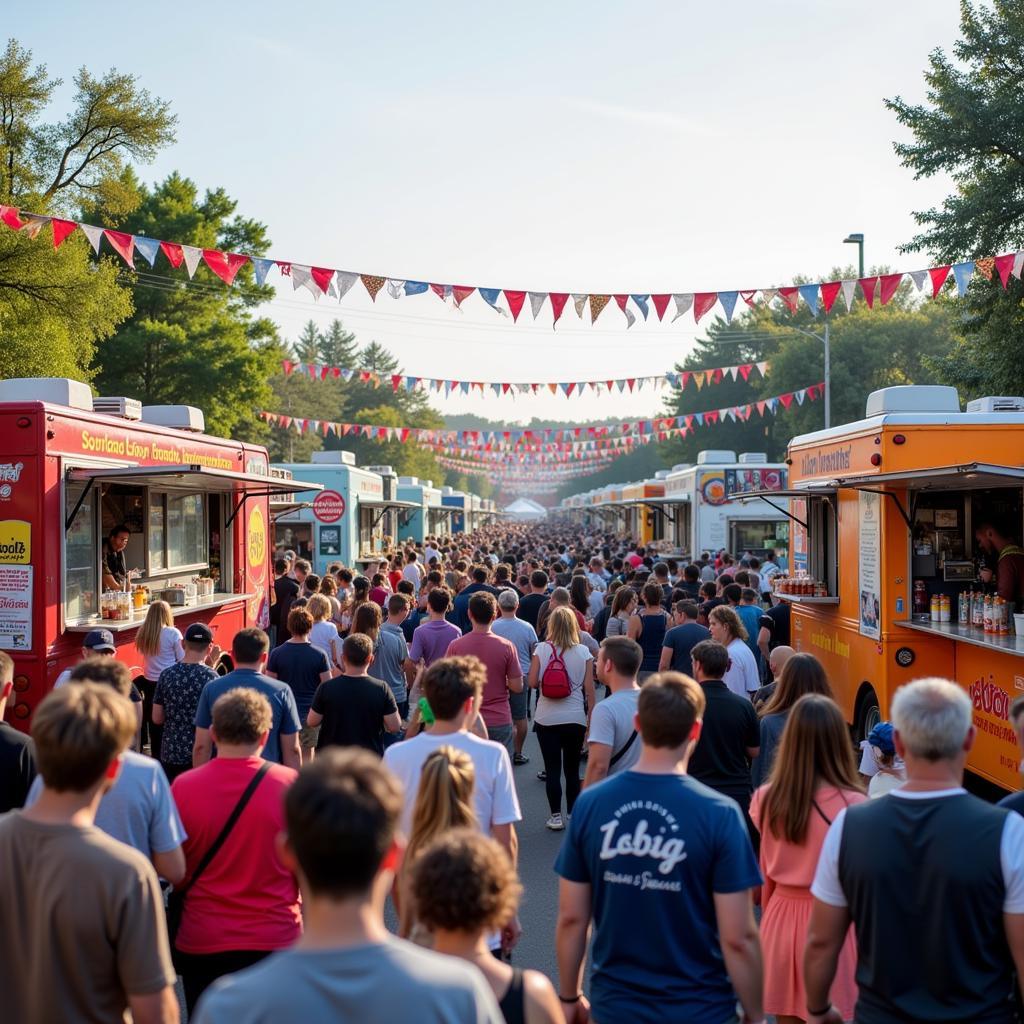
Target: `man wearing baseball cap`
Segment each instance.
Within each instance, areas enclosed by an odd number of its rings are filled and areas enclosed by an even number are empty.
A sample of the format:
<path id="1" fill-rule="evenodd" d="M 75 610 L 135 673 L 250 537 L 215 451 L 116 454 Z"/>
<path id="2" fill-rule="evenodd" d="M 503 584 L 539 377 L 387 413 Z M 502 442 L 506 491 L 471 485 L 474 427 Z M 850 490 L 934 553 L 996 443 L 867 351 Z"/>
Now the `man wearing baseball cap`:
<path id="1" fill-rule="evenodd" d="M 98 656 L 113 656 L 116 652 L 113 634 L 107 629 L 95 629 L 90 631 L 85 635 L 82 646 L 82 659 Z M 73 665 L 60 673 L 54 684 L 54 689 L 66 684 L 69 680 Z"/>

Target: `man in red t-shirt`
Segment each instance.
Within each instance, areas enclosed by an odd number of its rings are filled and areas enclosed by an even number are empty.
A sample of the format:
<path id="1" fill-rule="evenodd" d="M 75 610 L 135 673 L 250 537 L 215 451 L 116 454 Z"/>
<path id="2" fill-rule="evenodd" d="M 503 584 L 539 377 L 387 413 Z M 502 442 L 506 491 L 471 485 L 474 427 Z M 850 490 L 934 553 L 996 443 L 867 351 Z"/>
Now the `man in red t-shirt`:
<path id="1" fill-rule="evenodd" d="M 303 932 L 297 879 L 278 859 L 276 838 L 284 829 L 283 795 L 298 775 L 294 769 L 271 763 L 229 835 L 199 879 L 188 890 L 175 945 L 176 965 L 182 977 L 190 1017 L 200 995 L 216 978 L 249 967 L 276 950 L 291 946 Z M 272 726 L 270 702 L 258 691 L 242 687 L 226 691 L 213 705 L 211 730 L 218 757 L 176 778 L 171 790 L 188 837 L 184 844 L 188 884 L 245 791 L 266 762 L 260 756 Z"/>
<path id="2" fill-rule="evenodd" d="M 496 615 L 496 601 L 492 594 L 483 591 L 472 594 L 469 603 L 468 611 L 472 628 L 470 632 L 452 641 L 445 656 L 476 656 L 483 664 L 488 675 L 480 711 L 487 729 L 489 739 L 504 744 L 511 758 L 513 751 L 513 724 L 509 694 L 523 691 L 523 677 L 516 648 L 510 641 L 493 633 L 490 626 Z"/>

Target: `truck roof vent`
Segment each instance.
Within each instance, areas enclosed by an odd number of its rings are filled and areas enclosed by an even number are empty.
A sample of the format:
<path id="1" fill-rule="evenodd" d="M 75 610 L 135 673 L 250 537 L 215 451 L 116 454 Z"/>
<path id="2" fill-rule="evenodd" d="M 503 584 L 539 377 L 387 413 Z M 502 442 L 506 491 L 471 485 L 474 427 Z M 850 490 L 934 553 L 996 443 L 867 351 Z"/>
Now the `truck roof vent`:
<path id="1" fill-rule="evenodd" d="M 368 471 L 374 472 L 382 476 L 396 476 L 395 472 L 392 466 L 388 465 L 372 465 L 364 467 Z"/>
<path id="2" fill-rule="evenodd" d="M 961 412 L 958 391 L 953 387 L 930 385 L 897 385 L 870 392 L 866 402 L 866 416 L 870 417 L 894 413 L 933 413 L 948 414 Z"/>
<path id="3" fill-rule="evenodd" d="M 729 464 L 736 463 L 736 452 L 729 450 L 705 450 L 698 453 L 697 460 L 697 465 L 714 464 Z"/>
<path id="4" fill-rule="evenodd" d="M 35 401 L 64 406 L 81 410 L 92 411 L 92 391 L 88 384 L 66 378 L 13 378 L 0 381 L 0 402 L 9 403 Z"/>
<path id="5" fill-rule="evenodd" d="M 451 486 L 445 485 L 447 486 L 442 487 L 441 492 L 443 496 L 451 496 L 456 493 Z"/>
<path id="6" fill-rule="evenodd" d="M 406 486 L 418 486 L 420 483 L 419 478 L 414 476 L 399 476 L 399 484 Z"/>
<path id="7" fill-rule="evenodd" d="M 739 464 L 763 464 L 768 462 L 767 454 L 762 452 L 748 452 L 744 453 L 740 453 L 737 460 Z"/>
<path id="8" fill-rule="evenodd" d="M 93 399 L 92 404 L 93 411 L 104 414 L 129 420 L 138 421 L 142 419 L 142 404 L 137 400 L 127 397 L 100 396 Z"/>
<path id="9" fill-rule="evenodd" d="M 669 470 L 658 470 L 655 474 L 655 480 L 663 480 L 669 475 Z"/>
<path id="10" fill-rule="evenodd" d="M 1024 412 L 1024 397 L 1004 396 L 987 396 L 967 402 L 966 413 L 990 413 L 1013 412 Z"/>
<path id="11" fill-rule="evenodd" d="M 423 482 L 423 486 L 427 488 L 433 488 L 433 481 L 431 480 L 426 480 L 424 481 Z"/>
<path id="12" fill-rule="evenodd" d="M 692 468 L 692 464 L 688 463 L 680 463 L 672 466 L 671 471 L 673 473 L 684 471 L 690 468 Z"/>
<path id="13" fill-rule="evenodd" d="M 356 466 L 356 457 L 353 452 L 342 450 L 321 450 L 311 453 L 311 462 L 315 464 L 328 465 Z"/>
<path id="14" fill-rule="evenodd" d="M 183 405 L 151 405 L 142 407 L 141 414 L 141 420 L 147 423 L 195 433 L 202 433 L 205 429 L 205 421 L 203 412 L 199 408 Z"/>

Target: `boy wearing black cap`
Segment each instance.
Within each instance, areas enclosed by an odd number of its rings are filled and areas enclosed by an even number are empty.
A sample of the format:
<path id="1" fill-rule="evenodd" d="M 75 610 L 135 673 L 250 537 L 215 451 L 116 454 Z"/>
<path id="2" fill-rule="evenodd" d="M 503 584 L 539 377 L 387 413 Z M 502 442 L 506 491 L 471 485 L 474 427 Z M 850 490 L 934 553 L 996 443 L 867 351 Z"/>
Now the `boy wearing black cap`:
<path id="1" fill-rule="evenodd" d="M 213 633 L 204 622 L 195 622 L 188 626 L 183 637 L 184 659 L 162 672 L 155 688 L 153 722 L 164 727 L 160 755 L 161 763 L 170 782 L 182 773 L 192 768 L 192 754 L 195 730 L 195 717 L 201 693 L 207 682 L 217 678 L 217 673 L 209 666 L 216 663 L 222 652 L 213 642 Z"/>
<path id="2" fill-rule="evenodd" d="M 112 632 L 105 629 L 95 629 L 88 632 L 83 639 L 82 648 L 82 660 L 98 656 L 112 656 L 117 652 Z M 55 681 L 54 688 L 62 687 L 69 681 L 73 666 L 61 672 Z"/>

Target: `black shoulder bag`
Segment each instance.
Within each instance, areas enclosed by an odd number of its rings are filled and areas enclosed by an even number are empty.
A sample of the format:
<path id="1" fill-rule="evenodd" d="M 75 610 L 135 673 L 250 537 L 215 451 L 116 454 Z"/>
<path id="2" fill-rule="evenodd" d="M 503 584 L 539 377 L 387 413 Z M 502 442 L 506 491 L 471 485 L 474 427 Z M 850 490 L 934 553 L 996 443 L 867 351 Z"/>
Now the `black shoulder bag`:
<path id="1" fill-rule="evenodd" d="M 612 756 L 609 761 L 609 769 L 615 765 L 630 749 L 637 737 L 637 731 L 634 729 L 626 742 L 621 749 Z"/>
<path id="2" fill-rule="evenodd" d="M 229 836 L 243 811 L 271 766 L 270 762 L 265 761 L 239 798 L 232 812 L 222 829 L 201 860 L 191 878 L 185 886 L 173 890 L 168 897 L 166 911 L 167 926 L 172 954 L 174 954 L 176 937 L 181 923 L 187 894 L 206 870 Z"/>

